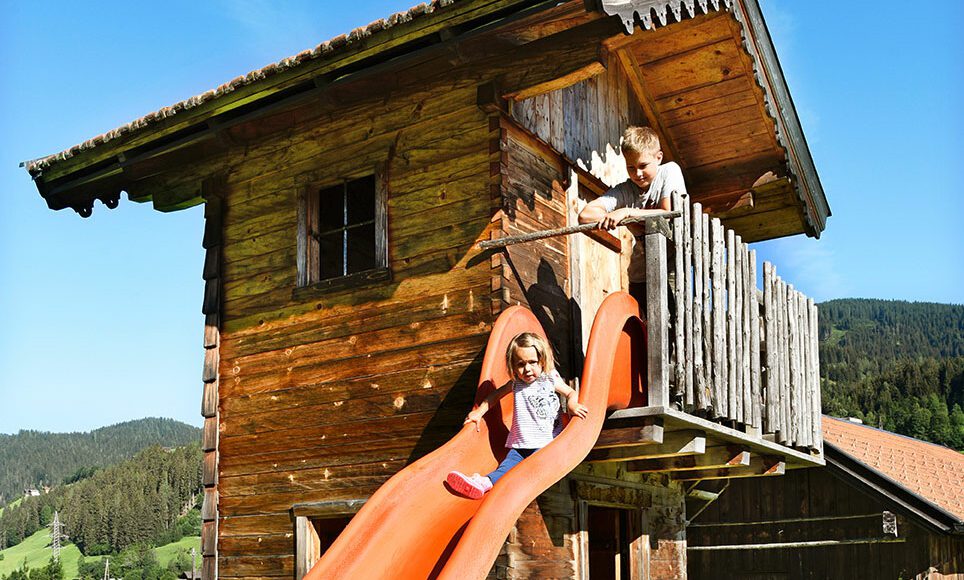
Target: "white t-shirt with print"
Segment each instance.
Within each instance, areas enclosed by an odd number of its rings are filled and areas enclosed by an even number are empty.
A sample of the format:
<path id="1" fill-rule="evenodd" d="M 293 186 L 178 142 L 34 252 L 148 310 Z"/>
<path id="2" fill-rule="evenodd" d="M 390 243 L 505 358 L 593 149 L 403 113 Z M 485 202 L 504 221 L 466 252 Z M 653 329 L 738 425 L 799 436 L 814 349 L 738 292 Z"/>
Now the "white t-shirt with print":
<path id="1" fill-rule="evenodd" d="M 514 410 L 512 425 L 506 444 L 506 448 L 527 449 L 540 449 L 546 445 L 561 432 L 562 426 L 560 419 L 560 402 L 554 386 L 556 380 L 562 380 L 556 370 L 544 373 L 531 384 L 518 380 L 513 380 Z"/>

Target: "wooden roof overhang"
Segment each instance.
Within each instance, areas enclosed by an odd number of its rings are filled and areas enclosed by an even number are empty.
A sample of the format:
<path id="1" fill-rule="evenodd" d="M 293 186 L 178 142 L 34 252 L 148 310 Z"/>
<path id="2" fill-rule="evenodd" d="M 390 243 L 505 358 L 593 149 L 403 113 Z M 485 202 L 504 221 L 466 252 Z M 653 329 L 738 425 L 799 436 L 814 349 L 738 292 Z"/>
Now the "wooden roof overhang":
<path id="1" fill-rule="evenodd" d="M 830 212 L 756 0 L 573 0 L 565 2 L 530 0 L 437 0 L 328 41 L 318 47 L 236 79 L 216 89 L 161 110 L 63 152 L 24 164 L 51 209 L 71 207 L 83 216 L 90 215 L 95 200 L 116 208 L 122 190 L 134 201 L 150 201 L 163 212 L 201 203 L 206 176 L 171 189 L 164 176 L 225 150 L 290 126 L 300 111 L 325 107 L 335 110 L 402 84 L 406 72 L 441 66 L 469 66 L 511 56 L 545 54 L 546 70 L 526 70 L 499 80 L 503 95 L 517 100 L 577 82 L 604 70 L 605 53 L 616 54 L 650 123 L 663 137 L 667 157 L 681 163 L 692 195 L 749 241 L 803 233 L 818 237 Z M 629 35 L 621 28 L 638 20 L 643 29 Z"/>
<path id="2" fill-rule="evenodd" d="M 895 511 L 918 522 L 921 526 L 934 532 L 959 535 L 964 533 L 964 520 L 927 498 L 919 494 L 829 442 L 825 442 L 825 450 L 826 464 L 834 475 L 859 491 L 893 506 Z"/>

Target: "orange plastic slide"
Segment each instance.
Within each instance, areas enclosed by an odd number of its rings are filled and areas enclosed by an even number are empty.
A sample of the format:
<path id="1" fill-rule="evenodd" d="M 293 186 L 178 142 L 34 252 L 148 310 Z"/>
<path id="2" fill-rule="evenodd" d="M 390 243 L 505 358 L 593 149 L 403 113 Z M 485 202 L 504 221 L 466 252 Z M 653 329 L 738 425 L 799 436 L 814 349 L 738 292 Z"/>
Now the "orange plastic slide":
<path id="1" fill-rule="evenodd" d="M 575 468 L 585 458 L 597 440 L 607 411 L 645 404 L 644 373 L 645 334 L 636 301 L 626 293 L 611 294 L 600 307 L 591 330 L 580 391 L 580 401 L 590 409 L 587 419 L 573 418 L 555 440 L 512 469 L 480 501 L 461 498 L 446 487 L 445 476 L 454 469 L 468 473 L 493 471 L 506 453 L 504 446 L 511 422 L 512 396 L 505 397 L 487 413 L 479 431 L 469 424 L 443 446 L 400 471 L 375 492 L 305 578 L 310 580 L 349 579 L 468 579 L 485 577 L 516 520 L 536 497 Z M 531 311 L 517 306 L 504 311 L 496 322 L 485 350 L 476 403 L 509 379 L 505 364 L 505 347 L 517 333 L 529 331 L 545 335 Z"/>

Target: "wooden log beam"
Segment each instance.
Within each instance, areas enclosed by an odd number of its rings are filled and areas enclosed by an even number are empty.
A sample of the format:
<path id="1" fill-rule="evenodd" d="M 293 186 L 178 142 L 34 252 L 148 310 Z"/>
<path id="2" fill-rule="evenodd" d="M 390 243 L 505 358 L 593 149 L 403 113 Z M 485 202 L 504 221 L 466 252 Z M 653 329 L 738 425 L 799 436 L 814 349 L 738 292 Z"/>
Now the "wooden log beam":
<path id="1" fill-rule="evenodd" d="M 785 460 L 781 457 L 765 456 L 758 458 L 752 458 L 749 466 L 721 469 L 714 469 L 672 472 L 669 477 L 675 481 L 692 481 L 769 476 L 784 475 L 786 468 Z"/>
<path id="2" fill-rule="evenodd" d="M 599 223 L 595 222 L 561 228 L 545 230 L 490 240 L 481 241 L 477 245 L 479 249 L 484 250 L 498 249 L 521 243 L 536 241 L 548 238 L 579 233 L 585 233 L 599 229 Z M 681 215 L 679 211 L 659 211 L 647 216 L 626 218 L 619 223 L 620 226 L 635 223 L 643 223 L 647 230 L 657 232 L 671 239 L 672 233 L 666 220 Z"/>
<path id="3" fill-rule="evenodd" d="M 907 538 L 894 538 L 890 536 L 878 538 L 864 538 L 845 540 L 826 540 L 795 542 L 783 542 L 752 544 L 735 544 L 708 546 L 687 546 L 687 551 L 698 551 L 757 550 L 772 549 L 805 548 L 850 545 L 875 544 L 905 543 Z"/>
<path id="4" fill-rule="evenodd" d="M 640 459 L 652 459 L 705 453 L 706 447 L 706 439 L 704 431 L 684 430 L 670 433 L 665 435 L 663 444 L 655 444 L 618 447 L 595 450 L 588 455 L 586 461 L 591 462 L 605 462 L 626 461 Z"/>
<path id="5" fill-rule="evenodd" d="M 637 460 L 629 462 L 626 467 L 626 471 L 640 473 L 654 473 L 672 471 L 684 471 L 714 469 L 726 469 L 750 466 L 751 454 L 749 448 L 738 446 L 711 447 L 703 454 L 697 455 L 656 459 Z"/>
<path id="6" fill-rule="evenodd" d="M 660 444 L 664 442 L 664 434 L 662 417 L 643 417 L 632 421 L 610 422 L 610 426 L 604 425 L 593 449 L 598 449 L 645 444 Z M 635 425 L 624 425 L 628 422 L 638 423 Z"/>

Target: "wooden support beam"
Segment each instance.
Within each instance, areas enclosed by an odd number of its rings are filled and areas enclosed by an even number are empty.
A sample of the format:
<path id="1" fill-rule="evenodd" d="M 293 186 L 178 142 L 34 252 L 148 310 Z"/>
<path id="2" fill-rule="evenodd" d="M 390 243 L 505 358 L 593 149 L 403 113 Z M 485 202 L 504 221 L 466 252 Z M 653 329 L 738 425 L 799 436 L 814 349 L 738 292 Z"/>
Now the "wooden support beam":
<path id="1" fill-rule="evenodd" d="M 712 469 L 674 472 L 670 474 L 670 478 L 675 481 L 693 481 L 704 480 L 770 476 L 783 475 L 787 466 L 782 457 L 765 456 L 751 459 L 749 466 L 720 469 Z"/>
<path id="2" fill-rule="evenodd" d="M 655 417 L 644 417 L 631 421 L 620 421 L 605 423 L 593 449 L 598 449 L 645 444 L 660 444 L 664 442 L 663 418 Z M 631 422 L 636 425 L 627 425 Z"/>
<path id="3" fill-rule="evenodd" d="M 685 430 L 670 433 L 665 435 L 663 443 L 659 444 L 626 446 L 594 450 L 587 456 L 586 461 L 591 462 L 605 462 L 626 461 L 640 459 L 652 459 L 705 453 L 706 447 L 706 441 L 705 432 Z"/>
<path id="4" fill-rule="evenodd" d="M 795 542 L 782 542 L 751 544 L 735 544 L 708 546 L 687 546 L 687 551 L 718 551 L 779 549 L 798 548 L 807 548 L 848 545 L 905 543 L 907 538 L 894 538 L 890 536 L 878 538 L 862 538 L 846 540 L 826 540 Z"/>
<path id="5" fill-rule="evenodd" d="M 625 469 L 630 472 L 645 473 L 652 473 L 672 471 L 682 471 L 712 469 L 727 469 L 741 467 L 748 467 L 750 463 L 750 452 L 749 448 L 738 446 L 711 447 L 704 454 L 700 455 L 630 461 Z"/>

